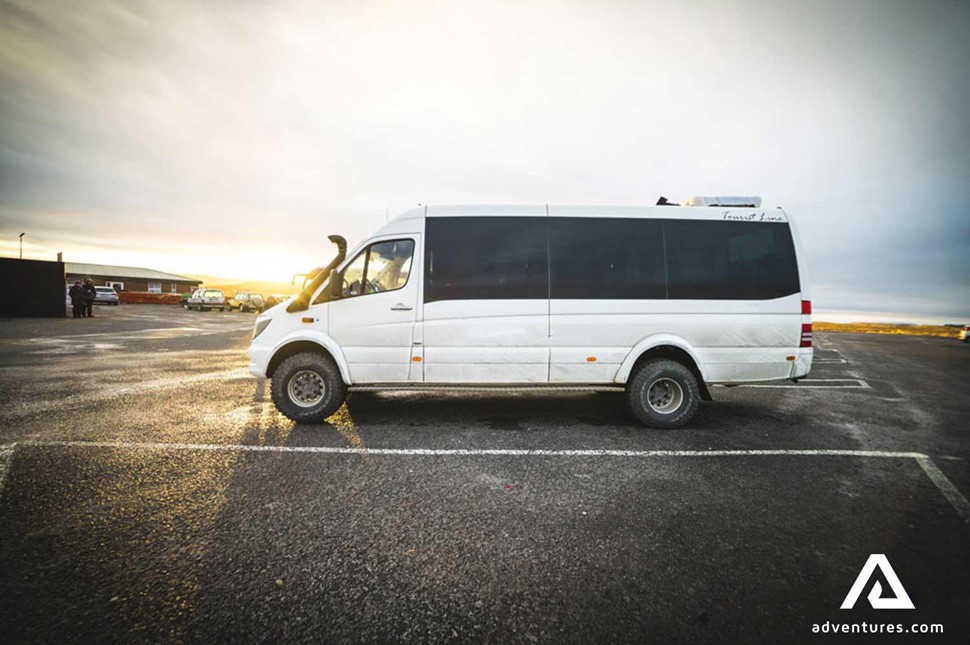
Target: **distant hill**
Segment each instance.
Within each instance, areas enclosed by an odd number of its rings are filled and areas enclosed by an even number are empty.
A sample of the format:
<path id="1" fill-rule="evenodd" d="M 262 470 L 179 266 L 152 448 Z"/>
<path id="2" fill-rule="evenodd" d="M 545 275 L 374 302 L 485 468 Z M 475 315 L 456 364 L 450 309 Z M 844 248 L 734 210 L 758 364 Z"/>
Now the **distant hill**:
<path id="1" fill-rule="evenodd" d="M 300 291 L 301 284 L 293 285 L 288 283 L 246 280 L 203 275 L 190 275 L 194 279 L 202 280 L 202 286 L 212 288 L 222 289 L 229 297 L 238 292 L 250 292 L 265 295 L 271 294 L 294 295 Z"/>

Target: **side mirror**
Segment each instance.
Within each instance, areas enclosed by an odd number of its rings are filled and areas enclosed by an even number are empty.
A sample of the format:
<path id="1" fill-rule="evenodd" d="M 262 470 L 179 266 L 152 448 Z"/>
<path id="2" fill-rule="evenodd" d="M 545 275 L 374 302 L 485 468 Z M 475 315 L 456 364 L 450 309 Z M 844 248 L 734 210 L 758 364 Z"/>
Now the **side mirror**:
<path id="1" fill-rule="evenodd" d="M 329 300 L 336 300 L 341 298 L 342 294 L 342 287 L 340 275 L 336 269 L 330 271 L 328 286 L 328 292 Z"/>

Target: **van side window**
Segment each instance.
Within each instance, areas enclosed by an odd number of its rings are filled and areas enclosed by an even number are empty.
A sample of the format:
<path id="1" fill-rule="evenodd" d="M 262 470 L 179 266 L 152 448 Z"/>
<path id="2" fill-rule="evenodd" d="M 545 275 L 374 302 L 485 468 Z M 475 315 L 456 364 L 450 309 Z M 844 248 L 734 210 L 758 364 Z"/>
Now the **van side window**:
<path id="1" fill-rule="evenodd" d="M 444 300 L 495 299 L 544 299 L 548 297 L 547 244 L 546 217 L 444 217 L 426 219 L 425 303 Z"/>
<path id="2" fill-rule="evenodd" d="M 790 295 L 799 291 L 800 287 L 794 247 L 789 227 L 783 223 L 758 223 L 719 221 L 664 220 L 663 224 L 668 268 L 668 297 L 672 299 L 770 299 Z"/>
<path id="3" fill-rule="evenodd" d="M 357 255 L 345 268 L 340 275 L 343 281 L 342 290 L 342 297 L 346 298 L 400 289 L 407 283 L 414 249 L 414 241 L 409 239 L 380 242 L 371 245 Z"/>
<path id="4" fill-rule="evenodd" d="M 550 218 L 551 295 L 552 299 L 665 299 L 665 273 L 663 240 L 660 220 L 653 219 L 598 218 Z"/>

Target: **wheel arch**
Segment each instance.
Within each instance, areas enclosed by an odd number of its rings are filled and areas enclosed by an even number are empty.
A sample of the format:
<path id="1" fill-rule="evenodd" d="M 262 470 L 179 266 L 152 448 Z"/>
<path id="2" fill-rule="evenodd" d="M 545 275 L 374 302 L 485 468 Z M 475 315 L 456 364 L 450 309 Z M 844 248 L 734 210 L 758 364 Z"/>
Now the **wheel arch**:
<path id="1" fill-rule="evenodd" d="M 347 385 L 351 384 L 349 369 L 338 347 L 330 347 L 320 341 L 303 338 L 288 341 L 278 347 L 274 352 L 267 366 L 266 377 L 271 378 L 281 363 L 291 356 L 304 352 L 313 352 L 328 356 L 338 368 L 342 379 Z"/>
<path id="2" fill-rule="evenodd" d="M 629 379 L 643 363 L 649 360 L 660 358 L 671 360 L 681 363 L 691 371 L 697 381 L 702 400 L 707 401 L 713 400 L 706 384 L 701 364 L 689 344 L 679 338 L 667 335 L 660 337 L 653 337 L 640 342 L 629 353 L 619 369 L 615 380 L 619 383 L 626 383 Z"/>

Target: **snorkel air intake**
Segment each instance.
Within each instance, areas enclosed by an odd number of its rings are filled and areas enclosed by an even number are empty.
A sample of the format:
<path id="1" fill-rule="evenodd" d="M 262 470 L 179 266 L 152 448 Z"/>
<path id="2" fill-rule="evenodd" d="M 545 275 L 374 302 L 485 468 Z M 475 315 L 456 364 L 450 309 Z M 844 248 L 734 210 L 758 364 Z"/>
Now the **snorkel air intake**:
<path id="1" fill-rule="evenodd" d="M 309 273 L 313 276 L 296 298 L 294 298 L 286 308 L 287 312 L 292 313 L 308 309 L 310 301 L 316 291 L 329 276 L 331 271 L 334 269 L 345 259 L 347 247 L 347 242 L 342 236 L 336 235 L 331 235 L 327 238 L 337 246 L 337 256 L 325 267 L 315 269 Z"/>

